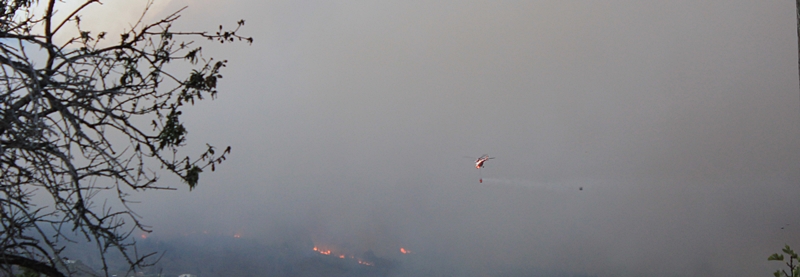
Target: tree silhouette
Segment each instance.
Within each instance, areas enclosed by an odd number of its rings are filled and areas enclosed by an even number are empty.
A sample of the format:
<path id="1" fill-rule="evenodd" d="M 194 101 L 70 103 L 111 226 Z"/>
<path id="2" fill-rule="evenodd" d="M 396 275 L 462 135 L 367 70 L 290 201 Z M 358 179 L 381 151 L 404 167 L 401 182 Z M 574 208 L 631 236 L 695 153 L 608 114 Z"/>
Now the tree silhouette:
<path id="1" fill-rule="evenodd" d="M 800 268 L 797 263 L 798 261 L 798 254 L 793 251 L 788 245 L 784 245 L 786 246 L 781 251 L 788 256 L 788 261 L 785 261 L 785 257 L 783 254 L 773 253 L 769 258 L 768 256 L 768 261 L 784 261 L 789 270 L 788 272 L 785 270 L 777 270 L 772 274 L 776 277 L 795 277 L 800 276 Z"/>
<path id="2" fill-rule="evenodd" d="M 203 57 L 201 50 L 192 39 L 207 40 L 223 43 L 238 41 L 252 43 L 253 39 L 236 34 L 245 21 L 238 21 L 235 29 L 226 30 L 221 26 L 217 32 L 176 31 L 170 30 L 183 9 L 152 23 L 143 20 L 152 3 L 148 3 L 141 17 L 128 30 L 116 35 L 81 28 L 82 11 L 88 6 L 99 4 L 99 0 L 86 0 L 74 10 L 58 11 L 67 8 L 61 0 L 0 0 L 0 229 L 0 269 L 10 276 L 21 271 L 49 276 L 66 276 L 61 252 L 72 243 L 82 241 L 94 244 L 101 255 L 105 275 L 109 274 L 108 257 L 112 252 L 126 261 L 131 271 L 152 263 L 153 253 L 139 254 L 130 235 L 137 230 L 150 232 L 129 206 L 131 195 L 137 192 L 173 188 L 155 185 L 159 177 L 151 166 L 178 175 L 192 189 L 197 186 L 200 173 L 221 163 L 230 152 L 230 147 L 220 150 L 210 145 L 192 158 L 179 151 L 185 144 L 187 131 L 181 120 L 182 111 L 193 103 L 217 96 L 217 85 L 227 61 Z M 178 67 L 167 67 L 172 61 L 194 68 L 187 72 L 176 72 Z"/>

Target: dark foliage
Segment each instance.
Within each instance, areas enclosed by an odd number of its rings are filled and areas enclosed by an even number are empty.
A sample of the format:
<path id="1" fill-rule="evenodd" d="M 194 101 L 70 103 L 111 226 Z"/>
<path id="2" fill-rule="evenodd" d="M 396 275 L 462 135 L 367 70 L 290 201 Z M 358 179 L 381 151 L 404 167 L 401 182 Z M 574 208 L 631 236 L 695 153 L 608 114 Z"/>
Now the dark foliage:
<path id="1" fill-rule="evenodd" d="M 800 276 L 800 266 L 798 266 L 798 254 L 787 245 L 781 250 L 784 254 L 773 253 L 769 258 L 768 256 L 768 261 L 784 261 L 786 266 L 788 267 L 789 271 L 783 270 L 776 270 L 773 274 L 777 277 L 796 277 Z M 788 261 L 785 260 L 785 257 L 788 257 Z"/>

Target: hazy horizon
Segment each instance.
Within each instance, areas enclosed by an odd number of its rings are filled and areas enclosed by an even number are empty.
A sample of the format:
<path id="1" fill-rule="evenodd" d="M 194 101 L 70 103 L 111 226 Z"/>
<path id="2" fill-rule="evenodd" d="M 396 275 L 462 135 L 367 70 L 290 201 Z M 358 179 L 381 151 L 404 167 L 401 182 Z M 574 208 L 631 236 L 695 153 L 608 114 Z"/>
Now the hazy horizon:
<path id="1" fill-rule="evenodd" d="M 253 45 L 202 43 L 206 56 L 230 61 L 222 73 L 219 98 L 185 109 L 189 148 L 200 149 L 207 143 L 233 146 L 231 156 L 215 171 L 203 175 L 195 191 L 164 173 L 160 184 L 179 188 L 136 195 L 142 203 L 132 206 L 160 238 L 200 231 L 272 242 L 307 233 L 316 245 L 374 251 L 377 256 L 397 256 L 400 247 L 439 259 L 467 274 L 488 274 L 497 268 L 532 267 L 595 276 L 766 276 L 784 265 L 765 260 L 785 244 L 800 248 L 800 89 L 798 85 L 798 42 L 795 3 L 787 1 L 436 1 L 353 1 L 344 3 L 320 1 L 159 1 L 153 19 L 188 5 L 174 29 L 209 30 L 247 20 L 240 33 L 255 38 Z M 92 10 L 130 10 L 135 19 L 140 13 L 138 8 L 112 1 Z M 472 158 L 484 154 L 496 157 L 478 171 Z"/>

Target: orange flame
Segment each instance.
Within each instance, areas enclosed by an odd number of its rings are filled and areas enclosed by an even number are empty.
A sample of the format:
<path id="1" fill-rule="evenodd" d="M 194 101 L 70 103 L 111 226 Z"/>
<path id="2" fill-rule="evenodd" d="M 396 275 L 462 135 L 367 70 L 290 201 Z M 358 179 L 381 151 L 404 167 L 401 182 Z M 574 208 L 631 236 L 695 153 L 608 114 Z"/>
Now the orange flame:
<path id="1" fill-rule="evenodd" d="M 411 251 L 401 247 L 400 250 L 401 253 L 404 254 L 408 254 L 412 253 Z"/>
<path id="2" fill-rule="evenodd" d="M 330 255 L 331 253 L 331 251 L 329 250 L 322 250 L 316 247 L 314 247 L 313 250 L 321 254 L 326 255 Z"/>
<path id="3" fill-rule="evenodd" d="M 358 263 L 364 265 L 369 266 L 373 266 L 374 264 L 370 262 L 359 260 L 358 259 Z"/>
<path id="4" fill-rule="evenodd" d="M 374 266 L 374 263 L 366 261 L 359 259 L 352 255 L 348 256 L 344 254 L 335 253 L 333 256 L 337 257 L 341 259 L 345 259 L 348 258 L 354 260 L 359 264 L 367 266 Z M 320 254 L 325 255 L 332 255 L 332 250 L 323 250 L 322 248 L 314 246 L 312 250 Z"/>

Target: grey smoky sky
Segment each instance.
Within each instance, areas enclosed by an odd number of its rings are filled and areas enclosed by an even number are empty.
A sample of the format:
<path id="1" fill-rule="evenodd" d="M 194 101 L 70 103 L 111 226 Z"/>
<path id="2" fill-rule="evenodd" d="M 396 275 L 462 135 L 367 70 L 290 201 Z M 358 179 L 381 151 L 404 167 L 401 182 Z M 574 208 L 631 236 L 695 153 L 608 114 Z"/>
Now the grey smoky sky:
<path id="1" fill-rule="evenodd" d="M 229 60 L 217 100 L 199 104 L 187 112 L 190 146 L 200 149 L 206 143 L 233 146 L 232 156 L 214 172 L 202 176 L 199 188 L 191 192 L 174 178 L 162 179 L 180 191 L 141 194 L 137 209 L 158 235 L 167 236 L 200 230 L 280 241 L 300 232 L 310 235 L 315 243 L 373 251 L 380 256 L 399 256 L 398 247 L 406 247 L 432 264 L 455 267 L 454 276 L 490 275 L 504 268 L 526 266 L 600 276 L 767 276 L 782 265 L 765 259 L 788 243 L 800 248 L 800 91 L 798 87 L 797 25 L 794 1 L 248 1 L 172 1 L 158 7 L 162 15 L 189 4 L 176 28 L 213 30 L 246 19 L 241 33 L 256 38 L 252 46 L 204 44 L 205 55 Z M 466 156 L 484 155 L 495 156 L 480 173 Z"/>

